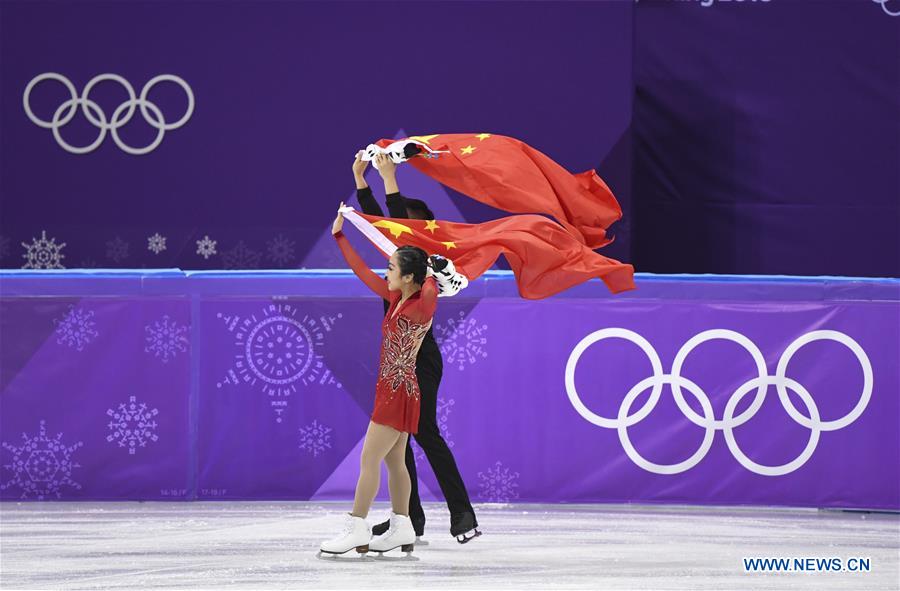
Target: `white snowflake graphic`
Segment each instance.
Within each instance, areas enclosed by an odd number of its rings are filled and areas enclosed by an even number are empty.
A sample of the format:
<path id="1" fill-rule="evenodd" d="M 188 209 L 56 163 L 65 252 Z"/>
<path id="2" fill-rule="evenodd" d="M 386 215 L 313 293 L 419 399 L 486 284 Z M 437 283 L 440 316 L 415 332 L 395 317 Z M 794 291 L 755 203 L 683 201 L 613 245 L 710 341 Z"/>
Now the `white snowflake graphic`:
<path id="1" fill-rule="evenodd" d="M 227 371 L 224 379 L 217 383 L 217 387 L 244 385 L 260 388 L 270 399 L 270 404 L 276 415 L 276 422 L 280 423 L 289 398 L 297 389 L 298 384 L 343 387 L 325 364 L 322 350 L 326 333 L 331 331 L 336 322 L 343 315 L 314 317 L 304 314 L 294 305 L 286 303 L 271 303 L 263 308 L 261 318 L 254 314 L 245 318 L 235 315 L 217 314 L 235 338 L 235 353 L 233 366 Z"/>
<path id="2" fill-rule="evenodd" d="M 326 450 L 331 448 L 330 435 L 332 429 L 318 423 L 315 419 L 309 426 L 300 428 L 300 439 L 299 448 L 313 454 L 314 458 Z"/>
<path id="3" fill-rule="evenodd" d="M 254 269 L 258 268 L 261 254 L 247 246 L 242 239 L 232 248 L 222 252 L 223 265 L 225 269 Z"/>
<path id="4" fill-rule="evenodd" d="M 459 311 L 458 318 L 450 318 L 445 322 L 438 324 L 434 329 L 434 335 L 445 361 L 451 364 L 457 364 L 460 371 L 464 370 L 467 364 L 472 365 L 480 358 L 487 358 L 487 339 L 485 335 L 488 328 L 486 324 L 480 324 L 473 318 L 466 318 L 465 312 Z"/>
<path id="5" fill-rule="evenodd" d="M 116 441 L 121 448 L 129 447 L 129 455 L 134 455 L 137 447 L 146 447 L 148 443 L 157 441 L 158 437 L 155 432 L 158 424 L 154 419 L 159 413 L 157 408 L 149 410 L 145 403 L 138 403 L 135 396 L 130 396 L 128 402 L 120 403 L 117 409 L 108 409 L 106 414 L 111 418 L 107 428 L 112 432 L 105 438 L 108 443 Z"/>
<path id="6" fill-rule="evenodd" d="M 446 401 L 438 397 L 436 412 L 436 421 L 441 435 L 445 441 L 448 447 L 452 449 L 455 445 L 452 439 L 448 424 L 449 415 L 455 402 L 452 398 Z M 417 462 L 422 461 L 426 457 L 424 451 L 413 436 L 412 447 Z"/>
<path id="7" fill-rule="evenodd" d="M 106 242 L 106 254 L 107 258 L 117 263 L 118 263 L 129 257 L 129 244 L 117 236 L 113 239 Z"/>
<path id="8" fill-rule="evenodd" d="M 209 259 L 210 256 L 217 254 L 216 248 L 217 242 L 216 240 L 211 240 L 209 236 L 205 235 L 203 239 L 196 241 L 197 247 L 196 255 L 197 254 L 204 257 L 204 259 Z"/>
<path id="9" fill-rule="evenodd" d="M 10 238 L 4 236 L 0 236 L 0 260 L 4 259 L 9 255 L 10 249 Z"/>
<path id="10" fill-rule="evenodd" d="M 162 319 L 152 324 L 145 326 L 146 340 L 145 352 L 152 353 L 164 363 L 176 357 L 178 353 L 187 351 L 189 327 L 178 323 L 170 319 L 169 315 L 164 315 Z"/>
<path id="11" fill-rule="evenodd" d="M 267 242 L 268 258 L 279 265 L 284 266 L 290 264 L 294 258 L 294 252 L 295 242 L 280 234 Z"/>
<path id="12" fill-rule="evenodd" d="M 22 255 L 26 260 L 26 264 L 21 268 L 26 269 L 65 269 L 61 262 L 65 255 L 61 252 L 62 248 L 66 246 L 66 243 L 56 244 L 56 238 L 46 239 L 46 231 L 42 230 L 40 239 L 33 238 L 31 244 L 21 242 L 22 246 L 26 248 L 26 253 Z"/>
<path id="13" fill-rule="evenodd" d="M 509 468 L 504 468 L 501 462 L 497 461 L 492 467 L 483 472 L 479 472 L 478 476 L 481 482 L 481 486 L 480 495 L 483 500 L 489 502 L 508 502 L 519 497 L 517 481 L 520 475 L 518 472 L 511 472 Z"/>
<path id="14" fill-rule="evenodd" d="M 22 490 L 22 499 L 33 498 L 41 500 L 51 496 L 62 498 L 61 486 L 69 486 L 79 490 L 82 486 L 72 479 L 72 471 L 81 466 L 73 461 L 72 454 L 84 444 L 80 441 L 73 445 L 65 445 L 62 441 L 62 433 L 58 433 L 55 439 L 49 438 L 46 433 L 46 422 L 41 420 L 38 434 L 32 437 L 22 433 L 23 443 L 21 447 L 14 447 L 3 440 L 2 447 L 13 454 L 13 460 L 2 467 L 13 472 L 13 478 L 0 485 L 0 491 L 16 486 Z"/>
<path id="15" fill-rule="evenodd" d="M 161 235 L 158 232 L 148 238 L 148 250 L 158 255 L 167 248 L 166 243 L 167 238 Z"/>
<path id="16" fill-rule="evenodd" d="M 67 313 L 61 318 L 53 320 L 57 327 L 55 332 L 57 336 L 57 343 L 74 348 L 78 351 L 82 351 L 98 334 L 95 328 L 96 324 L 92 319 L 96 314 L 92 311 L 86 311 L 73 305 L 69 307 Z"/>

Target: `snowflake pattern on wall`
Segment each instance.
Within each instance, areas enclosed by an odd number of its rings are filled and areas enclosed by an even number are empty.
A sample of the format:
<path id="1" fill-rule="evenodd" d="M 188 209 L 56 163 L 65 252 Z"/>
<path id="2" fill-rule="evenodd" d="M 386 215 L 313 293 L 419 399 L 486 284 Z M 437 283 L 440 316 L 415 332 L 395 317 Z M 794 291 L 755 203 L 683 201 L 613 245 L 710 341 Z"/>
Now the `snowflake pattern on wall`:
<path id="1" fill-rule="evenodd" d="M 111 433 L 106 438 L 107 443 L 116 442 L 120 448 L 128 447 L 130 455 L 134 455 L 138 447 L 146 447 L 148 443 L 156 442 L 159 438 L 155 432 L 158 425 L 155 419 L 159 413 L 158 409 L 149 410 L 145 403 L 138 403 L 135 396 L 130 396 L 128 402 L 120 403 L 116 409 L 108 409 L 106 415 L 111 418 L 107 426 Z"/>
<path id="2" fill-rule="evenodd" d="M 229 270 L 252 269 L 258 268 L 261 255 L 260 253 L 248 247 L 241 239 L 234 247 L 221 253 L 224 268 Z"/>
<path id="3" fill-rule="evenodd" d="M 504 467 L 499 460 L 492 467 L 478 474 L 480 482 L 480 497 L 487 502 L 499 502 L 504 503 L 519 498 L 518 487 L 517 481 L 520 475 L 518 472 L 513 472 L 508 468 Z"/>
<path id="4" fill-rule="evenodd" d="M 300 428 L 300 438 L 299 449 L 304 450 L 310 453 L 315 457 L 331 448 L 330 435 L 332 429 L 321 424 L 315 419 L 309 426 Z"/>
<path id="5" fill-rule="evenodd" d="M 268 259 L 281 266 L 286 266 L 292 263 L 294 259 L 294 252 L 295 242 L 280 234 L 267 242 Z"/>
<path id="6" fill-rule="evenodd" d="M 116 263 L 119 263 L 125 260 L 129 255 L 129 244 L 118 236 L 113 239 L 106 242 L 106 257 Z"/>
<path id="7" fill-rule="evenodd" d="M 55 333 L 57 337 L 57 343 L 82 351 L 86 345 L 90 344 L 99 334 L 96 328 L 96 324 L 93 319 L 95 315 L 94 311 L 87 311 L 70 305 L 65 315 L 61 318 L 53 320 L 57 327 Z"/>
<path id="8" fill-rule="evenodd" d="M 467 318 L 464 312 L 460 311 L 457 318 L 450 318 L 434 327 L 435 339 L 439 346 L 443 357 L 446 363 L 457 365 L 460 371 L 464 370 L 467 365 L 472 365 L 479 359 L 487 358 L 487 340 L 486 333 L 488 328 L 487 324 L 480 324 L 473 318 Z"/>
<path id="9" fill-rule="evenodd" d="M 235 352 L 233 365 L 226 373 L 225 378 L 217 383 L 217 387 L 244 385 L 257 387 L 270 398 L 270 404 L 276 415 L 276 422 L 280 423 L 289 398 L 296 391 L 298 385 L 332 385 L 340 389 L 342 385 L 325 365 L 322 349 L 326 335 L 343 315 L 314 317 L 303 313 L 296 305 L 285 303 L 271 303 L 263 308 L 261 313 L 247 317 L 217 313 L 234 337 Z"/>
<path id="10" fill-rule="evenodd" d="M 61 262 L 65 255 L 61 252 L 67 243 L 56 244 L 55 238 L 46 239 L 46 231 L 42 230 L 40 239 L 33 238 L 31 243 L 21 242 L 22 246 L 26 248 L 26 252 L 22 256 L 27 260 L 22 269 L 65 269 Z"/>
<path id="11" fill-rule="evenodd" d="M 210 239 L 209 235 L 204 235 L 203 239 L 196 241 L 197 247 L 196 253 L 208 260 L 209 258 L 217 253 L 216 246 L 218 241 Z"/>
<path id="12" fill-rule="evenodd" d="M 159 254 L 167 249 L 166 244 L 167 238 L 161 235 L 157 232 L 148 238 L 148 250 L 158 255 Z"/>
<path id="13" fill-rule="evenodd" d="M 41 419 L 38 434 L 32 436 L 22 433 L 23 443 L 19 448 L 2 441 L 2 448 L 12 453 L 12 461 L 2 467 L 13 472 L 12 478 L 0 485 L 0 491 L 15 487 L 22 491 L 21 498 L 43 500 L 50 497 L 62 498 L 62 487 L 66 486 L 78 489 L 82 486 L 73 480 L 73 470 L 82 467 L 72 459 L 74 452 L 84 444 L 80 441 L 72 445 L 63 444 L 63 433 L 58 433 L 55 438 L 48 437 L 46 431 L 46 422 Z"/>
<path id="14" fill-rule="evenodd" d="M 169 315 L 164 315 L 162 319 L 145 326 L 146 340 L 145 352 L 152 353 L 164 363 L 176 357 L 178 353 L 187 351 L 189 341 L 188 337 L 189 327 L 178 323 L 170 319 Z"/>

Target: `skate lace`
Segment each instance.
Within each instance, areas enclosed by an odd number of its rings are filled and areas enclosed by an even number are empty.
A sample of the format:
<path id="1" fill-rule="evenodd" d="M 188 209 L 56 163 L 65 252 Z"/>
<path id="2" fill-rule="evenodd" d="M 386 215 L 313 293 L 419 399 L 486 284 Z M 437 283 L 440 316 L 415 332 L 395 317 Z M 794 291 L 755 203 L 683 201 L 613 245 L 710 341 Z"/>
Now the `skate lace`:
<path id="1" fill-rule="evenodd" d="M 388 530 L 385 533 L 385 537 L 389 537 L 394 533 L 397 531 L 397 524 L 395 520 L 391 520 L 389 526 Z"/>

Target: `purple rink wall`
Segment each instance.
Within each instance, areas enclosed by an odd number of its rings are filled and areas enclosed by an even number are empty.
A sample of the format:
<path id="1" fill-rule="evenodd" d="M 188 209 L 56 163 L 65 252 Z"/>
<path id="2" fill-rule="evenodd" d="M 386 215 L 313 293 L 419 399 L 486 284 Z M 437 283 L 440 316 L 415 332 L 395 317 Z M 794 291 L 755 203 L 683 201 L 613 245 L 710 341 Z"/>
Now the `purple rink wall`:
<path id="1" fill-rule="evenodd" d="M 497 270 L 476 281 L 458 297 L 440 300 L 433 328 L 445 361 L 438 405 L 438 421 L 475 502 L 620 502 L 900 509 L 900 333 L 900 281 L 888 279 L 638 275 L 636 291 L 611 297 L 597 280 L 540 302 L 520 299 L 510 274 Z M 0 494 L 3 500 L 312 500 L 351 499 L 357 477 L 359 452 L 373 401 L 382 305 L 348 271 L 187 272 L 173 271 L 11 271 L 0 273 Z M 433 499 L 440 491 L 421 450 L 416 447 L 423 499 Z"/>
<path id="2" fill-rule="evenodd" d="M 379 137 L 484 131 L 520 138 L 576 173 L 594 167 L 610 185 L 625 212 L 603 254 L 655 273 L 715 273 L 719 275 L 638 275 L 638 290 L 613 297 L 596 281 L 539 303 L 518 298 L 510 275 L 493 271 L 456 298 L 440 302 L 434 329 L 445 359 L 437 416 L 474 501 L 694 503 L 900 509 L 899 281 L 834 277 L 900 277 L 900 126 L 900 0 L 497 2 L 3 1 L 0 7 L 0 266 L 0 344 L 0 498 L 6 500 L 350 499 L 374 389 L 382 306 L 348 271 L 301 271 L 345 267 L 329 232 L 338 201 L 354 202 L 350 162 L 355 151 Z M 503 215 L 402 166 L 397 175 L 403 193 L 426 200 L 439 218 L 474 223 Z M 419 463 L 423 499 L 440 493 L 426 460 Z M 368 246 L 362 253 L 376 267 L 384 260 Z M 381 200 L 379 178 L 368 178 Z"/>

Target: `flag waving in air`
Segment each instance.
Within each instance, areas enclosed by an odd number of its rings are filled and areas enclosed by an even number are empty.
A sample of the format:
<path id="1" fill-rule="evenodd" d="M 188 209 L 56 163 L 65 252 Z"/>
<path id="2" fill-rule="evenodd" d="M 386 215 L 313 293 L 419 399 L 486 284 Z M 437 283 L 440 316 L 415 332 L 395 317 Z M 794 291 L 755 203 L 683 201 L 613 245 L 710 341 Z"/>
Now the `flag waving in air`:
<path id="1" fill-rule="evenodd" d="M 499 209 L 514 213 L 536 213 L 552 215 L 577 240 L 594 250 L 610 243 L 606 231 L 611 224 L 622 217 L 622 209 L 606 184 L 593 169 L 574 175 L 541 152 L 514 138 L 486 133 L 474 134 L 439 134 L 409 137 L 405 140 L 381 139 L 375 145 L 382 149 L 390 147 L 419 171 L 439 182 L 467 196 Z"/>
<path id="2" fill-rule="evenodd" d="M 431 254 L 439 254 L 453 261 L 457 271 L 472 281 L 489 269 L 501 254 L 505 256 L 515 275 L 520 295 L 528 300 L 545 298 L 593 278 L 600 278 L 613 294 L 634 288 L 633 267 L 600 255 L 568 233 L 564 228 L 543 216 L 535 215 L 511 216 L 478 224 L 459 223 L 431 220 L 393 219 L 361 214 L 345 206 L 340 212 L 388 257 L 398 245 L 414 245 Z"/>

